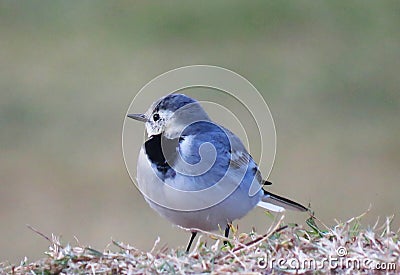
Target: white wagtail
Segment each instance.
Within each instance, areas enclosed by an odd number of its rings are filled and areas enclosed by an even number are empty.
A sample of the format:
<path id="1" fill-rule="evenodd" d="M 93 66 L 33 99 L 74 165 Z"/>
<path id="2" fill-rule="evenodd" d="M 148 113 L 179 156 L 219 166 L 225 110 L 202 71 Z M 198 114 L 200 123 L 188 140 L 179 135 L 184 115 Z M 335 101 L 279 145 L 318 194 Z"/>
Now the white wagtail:
<path id="1" fill-rule="evenodd" d="M 229 224 L 245 215 L 257 205 L 274 212 L 281 212 L 287 209 L 302 211 L 308 211 L 306 207 L 290 200 L 263 190 L 262 186 L 272 184 L 263 179 L 257 165 L 237 136 L 227 129 L 213 122 L 198 102 L 191 98 L 182 94 L 170 94 L 153 103 L 145 114 L 128 114 L 129 118 L 144 122 L 149 137 L 140 150 L 137 166 L 137 179 L 139 188 L 144 195 L 145 199 L 154 210 L 174 224 L 193 230 L 187 248 L 188 252 L 197 233 L 196 229 L 212 231 L 226 226 L 225 237 L 229 236 Z"/>

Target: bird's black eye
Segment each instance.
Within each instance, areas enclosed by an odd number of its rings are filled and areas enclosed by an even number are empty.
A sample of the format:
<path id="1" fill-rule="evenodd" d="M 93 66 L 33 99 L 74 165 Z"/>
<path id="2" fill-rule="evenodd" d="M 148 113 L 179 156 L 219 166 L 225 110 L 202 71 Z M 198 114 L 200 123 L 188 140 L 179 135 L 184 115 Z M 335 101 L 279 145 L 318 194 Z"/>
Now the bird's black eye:
<path id="1" fill-rule="evenodd" d="M 157 113 L 153 115 L 153 120 L 156 121 L 160 119 L 160 117 L 158 113 Z"/>

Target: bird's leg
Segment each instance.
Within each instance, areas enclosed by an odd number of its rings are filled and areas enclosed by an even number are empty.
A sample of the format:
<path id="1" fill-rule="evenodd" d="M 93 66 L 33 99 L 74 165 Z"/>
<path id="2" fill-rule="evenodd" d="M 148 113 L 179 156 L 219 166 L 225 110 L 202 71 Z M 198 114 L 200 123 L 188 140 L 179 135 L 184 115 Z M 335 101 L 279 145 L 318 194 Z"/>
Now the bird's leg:
<path id="1" fill-rule="evenodd" d="M 225 236 L 227 239 L 229 236 L 230 228 L 230 224 L 227 224 L 225 231 L 224 237 Z M 226 239 L 223 243 L 224 243 L 225 246 L 227 243 Z"/>
<path id="2" fill-rule="evenodd" d="M 193 241 L 195 238 L 197 234 L 197 232 L 195 231 L 193 231 L 192 230 L 191 235 L 188 245 L 186 249 L 186 253 L 188 253 L 193 242 Z"/>

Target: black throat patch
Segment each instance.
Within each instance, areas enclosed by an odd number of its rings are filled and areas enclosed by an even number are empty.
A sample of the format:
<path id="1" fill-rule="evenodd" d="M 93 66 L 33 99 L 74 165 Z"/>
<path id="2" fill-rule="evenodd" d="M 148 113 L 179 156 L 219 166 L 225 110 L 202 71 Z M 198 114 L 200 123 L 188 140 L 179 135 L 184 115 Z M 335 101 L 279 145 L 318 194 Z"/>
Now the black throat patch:
<path id="1" fill-rule="evenodd" d="M 172 150 L 176 152 L 176 145 L 180 144 L 175 142 L 177 140 L 170 140 L 166 138 L 160 134 L 158 135 L 154 135 L 149 138 L 145 143 L 145 151 L 148 157 L 152 164 L 156 165 L 158 171 L 165 177 L 174 177 L 176 173 L 175 172 L 168 163 L 163 153 L 163 151 L 168 151 L 172 149 Z M 171 148 L 171 145 L 174 145 L 174 148 Z M 168 150 L 165 148 L 169 148 Z"/>

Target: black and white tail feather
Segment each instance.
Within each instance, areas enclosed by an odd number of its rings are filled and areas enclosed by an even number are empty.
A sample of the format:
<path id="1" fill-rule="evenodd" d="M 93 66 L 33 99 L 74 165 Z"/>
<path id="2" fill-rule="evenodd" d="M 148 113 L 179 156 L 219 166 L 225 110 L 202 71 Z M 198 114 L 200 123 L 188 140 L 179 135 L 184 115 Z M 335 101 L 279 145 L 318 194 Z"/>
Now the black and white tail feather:
<path id="1" fill-rule="evenodd" d="M 290 210 L 299 211 L 303 212 L 308 211 L 308 208 L 298 203 L 291 200 L 264 190 L 264 196 L 261 201 L 257 204 L 258 206 L 273 212 L 283 212 L 286 210 Z M 272 183 L 268 181 L 264 181 L 264 185 L 271 185 Z"/>

